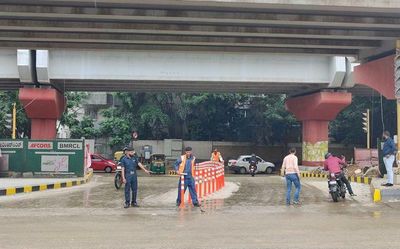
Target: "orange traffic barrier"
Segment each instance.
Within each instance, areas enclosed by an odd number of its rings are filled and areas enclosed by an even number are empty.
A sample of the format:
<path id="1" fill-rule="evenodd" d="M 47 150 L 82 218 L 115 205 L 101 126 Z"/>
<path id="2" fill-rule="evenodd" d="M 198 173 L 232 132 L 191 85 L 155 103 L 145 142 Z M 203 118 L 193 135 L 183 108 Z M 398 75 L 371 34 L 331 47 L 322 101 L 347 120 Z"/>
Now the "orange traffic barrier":
<path id="1" fill-rule="evenodd" d="M 224 187 L 224 164 L 220 163 L 208 161 L 202 163 L 196 164 L 194 179 L 195 183 L 195 188 L 198 198 L 200 202 L 209 195 L 218 191 Z M 185 207 L 185 200 L 184 177 L 182 174 L 180 178 L 181 183 L 181 187 L 180 191 L 181 199 L 180 208 Z M 192 203 L 191 196 L 188 190 L 188 204 Z"/>
<path id="2" fill-rule="evenodd" d="M 211 168 L 208 168 L 207 171 L 207 184 L 208 182 L 207 187 L 207 195 L 211 194 Z"/>
<path id="3" fill-rule="evenodd" d="M 203 170 L 199 170 L 200 176 L 199 188 L 199 192 L 198 194 L 200 198 L 203 198 L 204 185 Z"/>
<path id="4" fill-rule="evenodd" d="M 181 175 L 180 178 L 181 183 L 180 188 L 181 186 L 181 193 L 180 191 L 181 199 L 180 197 L 181 202 L 179 207 L 182 208 L 185 206 L 184 201 L 184 196 L 185 192 L 184 185 L 184 175 Z"/>

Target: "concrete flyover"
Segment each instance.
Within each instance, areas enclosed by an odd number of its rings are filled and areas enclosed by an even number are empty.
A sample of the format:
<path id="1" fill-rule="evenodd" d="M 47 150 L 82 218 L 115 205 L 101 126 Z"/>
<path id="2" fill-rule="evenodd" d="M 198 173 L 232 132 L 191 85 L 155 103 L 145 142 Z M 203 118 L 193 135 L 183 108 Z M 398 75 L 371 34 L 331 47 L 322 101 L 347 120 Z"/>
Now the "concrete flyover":
<path id="1" fill-rule="evenodd" d="M 320 163 L 322 156 L 327 150 L 327 122 L 336 117 L 325 117 L 323 106 L 338 111 L 350 103 L 351 95 L 345 91 L 363 95 L 373 93 L 366 86 L 374 89 L 389 98 L 394 98 L 394 61 L 396 50 L 396 40 L 400 39 L 400 2 L 396 0 L 361 1 L 357 0 L 193 0 L 1 0 L 0 5 L 0 50 L 0 89 L 16 89 L 33 83 L 38 87 L 54 87 L 60 92 L 74 90 L 104 91 L 215 92 L 286 93 L 292 98 L 287 107 L 300 119 L 308 124 L 303 137 L 309 156 L 307 162 L 313 165 Z M 301 103 L 307 99 L 315 113 L 308 113 L 305 120 L 290 103 Z M 34 101 L 41 97 L 40 90 L 31 95 L 26 88 L 21 88 L 20 96 L 29 96 L 23 100 L 33 102 L 32 108 L 40 109 Z M 41 115 L 35 115 L 39 119 L 49 112 L 43 109 Z M 335 106 L 338 98 L 343 100 L 342 106 Z M 316 126 L 321 131 L 316 135 L 312 132 Z M 335 89 L 325 93 L 317 93 L 324 89 Z M 353 72 L 354 62 L 361 63 Z M 58 118 L 53 115 L 48 121 Z"/>
<path id="2" fill-rule="evenodd" d="M 219 0 L 212 1 L 190 0 L 129 0 L 2 0 L 0 4 L 0 47 L 24 48 L 53 48 L 163 50 L 245 52 L 304 53 L 355 56 L 360 59 L 368 59 L 395 49 L 395 40 L 400 37 L 400 2 L 395 0 L 360 1 L 350 0 L 327 1 L 313 0 Z"/>
<path id="3" fill-rule="evenodd" d="M 91 50 L 85 51 L 68 49 L 46 50 L 36 50 L 34 63 L 29 50 L 0 50 L 0 69 L 1 89 L 17 89 L 24 86 L 20 83 L 37 81 L 42 84 L 50 84 L 62 91 L 136 91 L 197 92 L 239 92 L 262 93 L 279 93 L 294 94 L 313 91 L 323 88 L 352 88 L 354 84 L 345 80 L 347 72 L 348 60 L 344 57 L 335 56 L 274 54 L 270 53 L 252 53 L 244 52 L 238 53 L 187 51 L 123 51 L 113 50 L 97 51 Z"/>
<path id="4" fill-rule="evenodd" d="M 170 91 L 217 91 L 262 92 L 297 94 L 313 91 L 327 87 L 351 88 L 355 85 L 351 76 L 351 66 L 349 62 L 340 63 L 347 73 L 343 80 L 343 72 L 332 76 L 332 70 L 320 79 L 315 65 L 322 61 L 325 66 L 332 63 L 325 61 L 334 60 L 333 56 L 352 57 L 351 62 L 365 62 L 394 53 L 396 39 L 400 39 L 400 2 L 393 0 L 379 0 L 367 3 L 351 0 L 326 1 L 314 0 L 218 0 L 213 1 L 191 0 L 49 0 L 2 0 L 0 4 L 0 48 L 11 49 L 49 50 L 49 72 L 43 72 L 49 82 L 59 86 L 63 90 L 111 90 L 154 90 L 164 91 L 165 82 L 171 82 Z M 1 65 L 6 65 L 0 81 L 0 89 L 14 89 L 20 87 L 19 82 L 29 83 L 30 78 L 34 81 L 36 76 L 24 78 L 37 70 L 33 67 L 18 63 L 19 78 L 15 75 L 15 58 L 0 58 Z M 156 77 L 140 77 L 129 71 L 128 65 L 145 68 L 133 60 L 139 60 L 149 67 L 144 72 L 156 68 L 150 64 L 157 59 L 166 69 L 156 69 Z M 188 67 L 204 69 L 214 65 L 212 72 L 222 68 L 214 78 L 200 77 L 180 77 Z M 71 70 L 82 71 L 79 75 L 67 72 L 51 75 L 55 71 L 51 67 L 57 60 L 56 55 L 64 57 L 70 62 Z M 286 75 L 296 75 L 296 67 L 306 71 L 312 77 L 286 79 L 272 76 L 271 72 L 281 74 L 284 70 L 274 63 L 290 63 L 286 68 Z M 91 75 L 83 70 L 93 71 L 95 64 L 101 72 L 114 59 L 118 67 L 109 77 Z M 248 70 L 248 74 L 256 73 L 251 77 L 226 77 L 227 70 L 234 75 Z M 360 94 L 371 93 L 366 87 L 355 86 L 354 92 Z M 312 62 L 300 54 L 316 54 Z M 266 67 L 261 78 L 256 76 L 262 68 L 263 61 Z M 118 80 L 119 85 L 109 86 L 111 80 Z M 258 64 L 255 70 L 251 68 L 256 60 Z M 354 82 L 370 86 L 369 82 Z M 104 63 L 100 65 L 96 58 L 102 59 Z M 36 61 L 36 53 L 24 57 L 33 56 Z M 176 69 L 184 63 L 180 71 Z M 121 75 L 113 77 L 117 71 Z M 229 88 L 224 83 L 232 83 Z M 163 76 L 163 83 L 158 76 Z M 6 56 L 13 52 L 7 51 Z M 326 68 L 320 72 L 327 72 Z"/>

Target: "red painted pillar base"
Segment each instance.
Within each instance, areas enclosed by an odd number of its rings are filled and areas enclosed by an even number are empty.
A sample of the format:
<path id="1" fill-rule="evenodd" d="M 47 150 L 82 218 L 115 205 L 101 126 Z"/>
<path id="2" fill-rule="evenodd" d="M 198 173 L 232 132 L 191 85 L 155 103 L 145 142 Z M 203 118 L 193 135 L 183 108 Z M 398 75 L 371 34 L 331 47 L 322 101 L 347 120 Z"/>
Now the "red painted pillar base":
<path id="1" fill-rule="evenodd" d="M 324 156 L 328 151 L 328 129 L 329 121 L 334 120 L 339 112 L 351 103 L 352 98 L 350 93 L 342 92 L 320 92 L 314 94 L 288 99 L 286 102 L 286 106 L 287 110 L 293 113 L 299 121 L 302 121 L 303 126 L 302 163 L 305 166 L 323 166 Z"/>
<path id="2" fill-rule="evenodd" d="M 56 139 L 56 122 L 61 116 L 65 108 L 65 104 L 66 102 L 62 94 L 61 94 L 54 89 L 30 88 L 21 88 L 19 92 L 19 99 L 23 105 L 25 109 L 27 115 L 31 120 L 31 139 Z"/>

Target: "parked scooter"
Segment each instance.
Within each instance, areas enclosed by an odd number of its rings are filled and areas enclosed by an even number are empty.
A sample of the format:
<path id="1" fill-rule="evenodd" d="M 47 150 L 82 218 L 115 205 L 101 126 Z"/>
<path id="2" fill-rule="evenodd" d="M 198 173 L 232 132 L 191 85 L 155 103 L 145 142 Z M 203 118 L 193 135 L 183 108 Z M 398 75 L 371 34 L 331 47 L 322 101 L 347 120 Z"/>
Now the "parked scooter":
<path id="1" fill-rule="evenodd" d="M 328 178 L 328 182 L 329 192 L 331 196 L 333 201 L 337 203 L 340 198 L 340 197 L 344 199 L 346 194 L 347 188 L 346 190 L 346 185 L 342 182 L 341 177 L 341 175 L 344 173 L 334 174 L 336 173 L 331 173 Z"/>

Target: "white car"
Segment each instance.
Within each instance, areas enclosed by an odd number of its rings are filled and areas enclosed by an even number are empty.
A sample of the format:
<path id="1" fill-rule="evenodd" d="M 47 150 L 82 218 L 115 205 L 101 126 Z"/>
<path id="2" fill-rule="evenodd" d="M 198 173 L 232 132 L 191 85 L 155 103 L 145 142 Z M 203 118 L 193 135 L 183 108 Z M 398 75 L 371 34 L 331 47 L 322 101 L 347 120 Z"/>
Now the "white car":
<path id="1" fill-rule="evenodd" d="M 242 155 L 236 160 L 229 160 L 228 163 L 228 169 L 237 173 L 245 174 L 245 173 L 249 172 L 249 160 L 250 162 L 251 155 Z M 261 173 L 261 172 L 265 173 L 270 174 L 274 171 L 275 167 L 274 163 L 268 162 L 257 156 L 257 173 Z"/>

